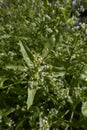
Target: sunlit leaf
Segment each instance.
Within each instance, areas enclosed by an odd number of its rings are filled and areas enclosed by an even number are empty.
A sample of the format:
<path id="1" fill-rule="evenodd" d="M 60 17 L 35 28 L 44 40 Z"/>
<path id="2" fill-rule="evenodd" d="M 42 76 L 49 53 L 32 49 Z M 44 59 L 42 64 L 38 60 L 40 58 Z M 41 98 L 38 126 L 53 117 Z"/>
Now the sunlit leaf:
<path id="1" fill-rule="evenodd" d="M 29 109 L 33 103 L 34 99 L 37 89 L 29 88 L 28 87 L 28 92 L 27 105 L 27 109 Z"/>
<path id="2" fill-rule="evenodd" d="M 33 66 L 33 64 L 31 60 L 30 61 L 30 57 L 29 57 L 27 52 L 22 42 L 21 41 L 17 44 L 20 46 L 20 50 L 22 54 L 24 60 L 29 68 Z"/>
<path id="3" fill-rule="evenodd" d="M 87 102 L 84 102 L 82 105 L 81 111 L 83 115 L 83 116 L 87 118 Z"/>
<path id="4" fill-rule="evenodd" d="M 5 78 L 0 78 L 0 88 L 4 87 L 3 86 L 3 84 L 5 80 Z"/>

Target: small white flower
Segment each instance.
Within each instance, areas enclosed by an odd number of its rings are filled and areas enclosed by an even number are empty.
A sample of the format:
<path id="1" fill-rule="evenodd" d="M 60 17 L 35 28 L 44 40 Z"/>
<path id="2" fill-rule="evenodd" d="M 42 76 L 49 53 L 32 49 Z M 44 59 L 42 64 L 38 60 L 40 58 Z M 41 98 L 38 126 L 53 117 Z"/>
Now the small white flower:
<path id="1" fill-rule="evenodd" d="M 86 24 L 84 23 L 82 23 L 81 26 L 84 30 L 86 26 Z"/>

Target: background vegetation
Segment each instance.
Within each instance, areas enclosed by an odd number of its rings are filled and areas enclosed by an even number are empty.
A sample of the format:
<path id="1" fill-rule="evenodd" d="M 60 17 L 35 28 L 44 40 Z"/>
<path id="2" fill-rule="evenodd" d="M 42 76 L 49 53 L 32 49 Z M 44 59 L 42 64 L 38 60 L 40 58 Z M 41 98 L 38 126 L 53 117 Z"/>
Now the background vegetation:
<path id="1" fill-rule="evenodd" d="M 6 2 L 2 0 L 0 4 L 0 130 L 86 130 L 87 126 L 87 58 L 87 25 L 84 23 L 78 23 L 78 19 L 79 13 L 78 11 L 84 9 L 82 7 L 75 11 L 73 17 L 71 17 L 72 7 L 71 0 L 66 0 L 66 2 L 60 0 L 56 0 L 56 2 L 52 2 L 37 0 L 16 0 L 12 1 L 10 0 Z"/>

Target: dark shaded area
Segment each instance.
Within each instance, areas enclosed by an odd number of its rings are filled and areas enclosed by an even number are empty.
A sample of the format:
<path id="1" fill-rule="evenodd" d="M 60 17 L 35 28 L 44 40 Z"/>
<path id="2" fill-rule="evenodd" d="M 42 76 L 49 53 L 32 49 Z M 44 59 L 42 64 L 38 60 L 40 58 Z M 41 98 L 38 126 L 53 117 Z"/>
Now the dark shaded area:
<path id="1" fill-rule="evenodd" d="M 80 12 L 80 17 L 79 15 L 80 19 L 81 24 L 82 23 L 86 23 L 87 25 L 87 10 L 83 11 L 85 12 Z"/>

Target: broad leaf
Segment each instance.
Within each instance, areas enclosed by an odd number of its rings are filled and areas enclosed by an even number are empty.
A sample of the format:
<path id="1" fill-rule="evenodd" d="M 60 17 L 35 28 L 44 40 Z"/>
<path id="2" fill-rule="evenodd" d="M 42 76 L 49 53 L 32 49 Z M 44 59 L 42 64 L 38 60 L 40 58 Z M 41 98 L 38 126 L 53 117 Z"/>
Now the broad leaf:
<path id="1" fill-rule="evenodd" d="M 34 89 L 28 88 L 28 92 L 27 105 L 27 109 L 29 109 L 33 103 L 33 102 L 37 89 Z"/>

